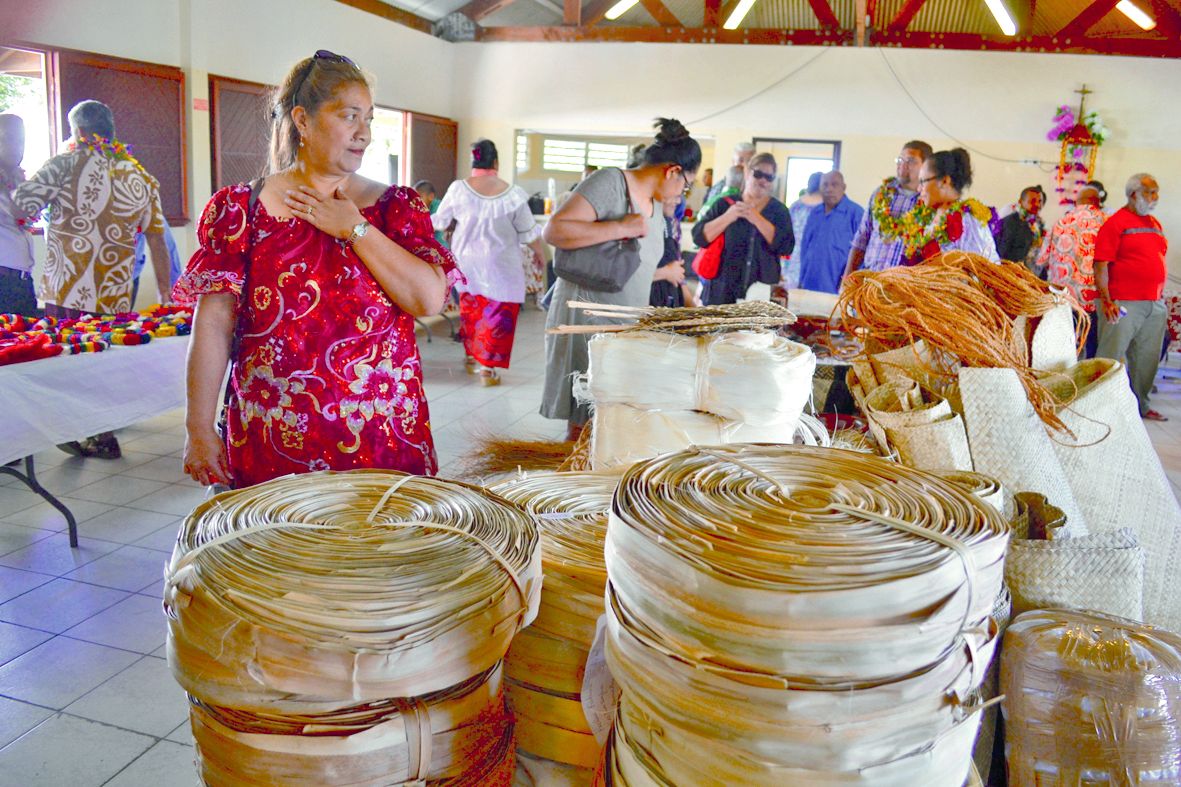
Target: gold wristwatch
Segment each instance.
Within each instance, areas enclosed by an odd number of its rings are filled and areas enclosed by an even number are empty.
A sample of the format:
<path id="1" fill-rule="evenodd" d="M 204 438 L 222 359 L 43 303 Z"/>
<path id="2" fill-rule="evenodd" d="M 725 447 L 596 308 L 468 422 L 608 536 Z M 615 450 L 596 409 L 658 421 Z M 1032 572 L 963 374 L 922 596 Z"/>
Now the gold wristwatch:
<path id="1" fill-rule="evenodd" d="M 364 237 L 371 225 L 368 221 L 362 221 L 353 227 L 346 241 L 346 246 L 351 247 L 357 241 Z"/>

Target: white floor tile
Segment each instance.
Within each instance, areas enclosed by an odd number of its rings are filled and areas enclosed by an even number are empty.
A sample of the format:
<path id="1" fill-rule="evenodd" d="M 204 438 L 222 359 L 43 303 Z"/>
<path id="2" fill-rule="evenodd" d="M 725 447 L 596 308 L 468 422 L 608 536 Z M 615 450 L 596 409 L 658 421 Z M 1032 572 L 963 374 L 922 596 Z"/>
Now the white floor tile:
<path id="1" fill-rule="evenodd" d="M 0 523 L 0 555 L 5 555 L 22 549 L 50 537 L 55 537 L 59 535 L 53 531 L 25 527 L 14 524 Z"/>
<path id="2" fill-rule="evenodd" d="M 38 504 L 2 518 L 7 522 L 24 526 L 61 531 L 67 529 L 67 523 L 63 514 L 46 502 L 42 501 Z M 111 505 L 57 495 L 54 489 L 48 489 L 71 511 L 77 523 L 82 523 L 112 509 Z"/>
<path id="3" fill-rule="evenodd" d="M 148 435 L 135 438 L 126 442 L 121 441 L 121 445 L 128 450 L 162 456 L 167 456 L 182 448 L 184 444 L 183 437 L 178 435 L 160 434 L 153 433 Z"/>
<path id="4" fill-rule="evenodd" d="M 188 704 L 183 689 L 178 685 L 165 661 L 147 656 L 66 707 L 65 712 L 161 738 L 167 735 L 188 717 Z"/>
<path id="5" fill-rule="evenodd" d="M 52 576 L 0 566 L 0 604 L 52 580 Z"/>
<path id="6" fill-rule="evenodd" d="M 171 553 L 175 545 L 178 535 L 182 520 L 174 519 L 173 521 L 150 534 L 136 541 L 136 545 L 160 551 Z"/>
<path id="7" fill-rule="evenodd" d="M 114 477 L 109 477 L 71 492 L 71 497 L 119 506 L 167 487 L 165 483 L 127 476 L 119 475 Z"/>
<path id="8" fill-rule="evenodd" d="M 51 638 L 53 635 L 45 632 L 12 624 L 0 622 L 0 665 L 4 664 L 25 653 Z"/>
<path id="9" fill-rule="evenodd" d="M 190 746 L 194 746 L 194 741 L 190 722 L 186 720 L 166 736 L 166 739 L 175 742 Z"/>
<path id="10" fill-rule="evenodd" d="M 0 605 L 0 620 L 36 629 L 60 633 L 84 621 L 128 596 L 128 592 L 59 578 L 38 587 Z"/>
<path id="11" fill-rule="evenodd" d="M 0 749 L 35 727 L 54 714 L 52 710 L 11 699 L 0 697 Z M 1 781 L 4 774 L 0 774 Z"/>
<path id="12" fill-rule="evenodd" d="M 58 713 L 0 751 L 0 772 L 8 784 L 83 787 L 98 786 L 108 780 L 154 744 L 153 738 Z"/>
<path id="13" fill-rule="evenodd" d="M 0 694 L 57 709 L 63 708 L 139 659 L 138 654 L 59 636 L 51 639 L 0 667 Z"/>
<path id="14" fill-rule="evenodd" d="M 109 510 L 87 521 L 79 527 L 80 533 L 88 537 L 125 544 L 132 543 L 155 532 L 164 526 L 176 520 L 175 515 L 124 506 L 120 506 Z M 173 489 L 166 486 L 164 490 Z"/>
<path id="15" fill-rule="evenodd" d="M 138 591 L 161 579 L 167 557 L 158 551 L 134 546 L 125 546 L 86 565 L 67 574 L 67 578 L 96 585 L 128 591 Z"/>
<path id="16" fill-rule="evenodd" d="M 135 508 L 169 514 L 175 517 L 187 516 L 205 497 L 205 489 L 194 486 L 190 487 L 178 485 L 174 485 L 167 488 L 140 498 L 129 505 Z"/>
<path id="17" fill-rule="evenodd" d="M 130 595 L 123 600 L 68 630 L 65 635 L 77 639 L 132 651 L 146 655 L 158 648 L 165 640 L 167 625 L 162 606 L 162 599 L 141 595 Z"/>
<path id="18" fill-rule="evenodd" d="M 37 479 L 41 486 L 57 497 L 70 496 L 72 492 L 96 482 L 104 480 L 114 473 L 114 469 L 88 465 L 66 464 L 37 473 Z M 96 459 L 87 459 L 86 463 L 95 463 L 105 461 Z"/>
<path id="19" fill-rule="evenodd" d="M 125 471 L 123 475 L 168 483 L 185 482 L 191 484 L 184 473 L 181 462 L 170 456 L 153 456 L 152 460 Z"/>
<path id="20" fill-rule="evenodd" d="M 195 748 L 163 739 L 134 761 L 112 779 L 106 783 L 105 787 L 200 787 L 201 781 L 198 776 L 194 760 L 196 755 Z"/>
<path id="21" fill-rule="evenodd" d="M 40 496 L 27 489 L 24 485 L 17 487 L 8 486 L 0 488 L 0 518 L 9 519 L 11 515 L 36 504 L 42 500 Z"/>
<path id="22" fill-rule="evenodd" d="M 0 565 L 61 576 L 119 548 L 119 544 L 80 536 L 78 548 L 70 548 L 67 535 L 61 531 L 22 549 L 0 556 Z"/>

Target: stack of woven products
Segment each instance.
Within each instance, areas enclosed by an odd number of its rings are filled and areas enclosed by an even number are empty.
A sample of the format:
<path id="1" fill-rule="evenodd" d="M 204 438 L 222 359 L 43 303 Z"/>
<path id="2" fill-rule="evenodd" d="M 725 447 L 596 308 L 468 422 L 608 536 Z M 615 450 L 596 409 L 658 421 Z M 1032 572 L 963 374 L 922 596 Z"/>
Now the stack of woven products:
<path id="1" fill-rule="evenodd" d="M 614 468 L 691 445 L 742 442 L 791 443 L 811 392 L 816 359 L 809 349 L 770 330 L 793 319 L 789 312 L 771 303 L 692 309 L 636 310 L 637 322 L 623 330 L 600 333 L 589 342 L 589 366 L 585 394 L 593 406 L 591 465 L 596 470 Z"/>
<path id="2" fill-rule="evenodd" d="M 164 580 L 168 660 L 174 676 L 187 692 L 200 777 L 209 785 L 383 785 L 408 783 L 473 787 L 510 785 L 515 762 L 515 732 L 504 698 L 502 660 L 514 635 L 535 617 L 541 589 L 539 537 L 534 521 L 516 507 L 476 486 L 386 471 L 360 470 L 291 476 L 213 497 L 186 518 Z"/>
<path id="3" fill-rule="evenodd" d="M 1138 606 L 1130 606 L 1124 596 L 1098 605 L 1099 611 L 1125 615 L 1139 609 L 1136 619 L 1181 633 L 1181 575 L 1174 569 L 1181 559 L 1181 508 L 1140 417 L 1123 365 L 1110 359 L 1076 360 L 1088 322 L 1066 298 L 1017 263 L 993 264 L 975 255 L 951 251 L 912 268 L 852 274 L 843 286 L 833 322 L 864 341 L 865 351 L 854 359 L 849 381 L 882 453 L 914 468 L 935 471 L 974 471 L 994 478 L 1012 493 L 1037 492 L 1065 515 L 1063 526 L 1034 546 L 1019 575 L 1030 587 L 1012 587 L 1014 598 L 1055 597 L 1061 605 L 1078 608 L 1084 598 L 1104 598 L 1094 590 L 1135 576 L 1133 552 L 1143 552 L 1142 580 L 1131 579 Z"/>
<path id="4" fill-rule="evenodd" d="M 959 484 L 863 453 L 814 447 L 733 445 L 693 449 L 635 464 L 625 472 L 613 502 L 607 537 L 606 657 L 622 695 L 599 782 L 614 785 L 912 785 L 962 787 L 973 771 L 971 757 L 981 711 L 979 692 L 997 637 L 992 615 L 1001 587 L 1008 528 L 997 510 Z"/>
<path id="5" fill-rule="evenodd" d="M 515 638 L 505 660 L 507 690 L 510 706 L 515 714 L 519 753 L 572 766 L 578 771 L 566 770 L 566 783 L 589 785 L 601 751 L 584 713 L 581 697 L 584 669 L 595 637 L 597 621 L 604 614 L 604 594 L 607 578 L 603 551 L 612 496 L 620 478 L 617 474 L 585 472 L 558 473 L 535 473 L 495 485 L 490 490 L 523 508 L 536 519 L 541 536 L 544 587 L 536 621 Z"/>

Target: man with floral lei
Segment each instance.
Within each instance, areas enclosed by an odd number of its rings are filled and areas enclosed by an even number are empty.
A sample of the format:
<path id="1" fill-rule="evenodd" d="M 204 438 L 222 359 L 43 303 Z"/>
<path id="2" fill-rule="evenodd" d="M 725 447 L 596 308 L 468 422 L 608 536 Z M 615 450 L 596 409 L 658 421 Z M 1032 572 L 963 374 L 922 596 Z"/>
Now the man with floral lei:
<path id="1" fill-rule="evenodd" d="M 38 172 L 15 190 L 13 198 L 19 217 L 29 222 L 48 207 L 47 256 L 40 289 L 47 315 L 61 319 L 77 318 L 83 314 L 112 314 L 130 311 L 136 234 L 145 232 L 159 284 L 159 302 L 166 303 L 169 290 L 169 257 L 162 234 L 164 223 L 157 180 L 147 173 L 125 145 L 116 139 L 113 114 L 107 105 L 89 99 L 74 106 L 68 114 L 72 137 L 66 151 L 51 158 Z"/>
<path id="2" fill-rule="evenodd" d="M 49 224 L 46 234 L 47 254 L 40 290 L 47 316 L 59 319 L 76 319 L 85 314 L 114 314 L 131 311 L 136 234 L 141 231 L 146 235 L 158 284 L 158 301 L 167 304 L 170 282 L 169 257 L 163 236 L 164 222 L 157 182 L 115 137 L 114 118 L 109 106 L 89 99 L 74 106 L 68 114 L 72 137 L 66 151 L 51 158 L 41 169 L 12 193 L 16 219 L 27 224 L 48 208 Z M 58 447 L 74 455 L 119 458 L 120 450 L 113 434 L 106 433 Z"/>
<path id="3" fill-rule="evenodd" d="M 853 241 L 844 276 L 861 268 L 873 271 L 885 270 L 902 264 L 906 245 L 898 239 L 896 228 L 901 218 L 914 208 L 918 202 L 919 176 L 922 165 L 932 155 L 932 147 L 926 142 L 915 140 L 905 143 L 896 159 L 896 177 L 888 178 L 873 193 Z"/>

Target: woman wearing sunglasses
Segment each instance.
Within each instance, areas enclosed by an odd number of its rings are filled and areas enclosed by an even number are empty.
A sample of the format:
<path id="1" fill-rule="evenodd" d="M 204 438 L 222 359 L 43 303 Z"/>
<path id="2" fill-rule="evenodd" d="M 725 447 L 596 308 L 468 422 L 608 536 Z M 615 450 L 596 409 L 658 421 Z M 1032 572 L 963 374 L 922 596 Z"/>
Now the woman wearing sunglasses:
<path id="1" fill-rule="evenodd" d="M 771 195 L 777 170 L 775 158 L 770 153 L 761 153 L 754 156 L 747 165 L 742 194 L 736 199 L 718 200 L 699 220 L 693 228 L 693 240 L 702 249 L 724 235 L 721 263 L 716 278 L 705 280 L 701 298 L 703 305 L 731 304 L 745 298 L 749 287 L 756 282 L 775 285 L 780 281 L 780 257 L 791 254 L 795 244 L 789 210 Z"/>
<path id="2" fill-rule="evenodd" d="M 428 475 L 437 469 L 412 318 L 441 311 L 455 268 L 452 256 L 435 240 L 429 214 L 415 191 L 371 181 L 356 174 L 370 140 L 373 104 L 369 79 L 350 59 L 322 50 L 294 66 L 274 94 L 269 173 L 263 180 L 223 188 L 210 199 L 198 229 L 200 247 L 173 292 L 176 302 L 197 304 L 189 356 L 185 469 L 197 482 L 247 486 L 286 474 L 328 469 L 387 468 Z M 215 430 L 220 387 L 228 364 L 231 369 L 223 436 Z"/>

